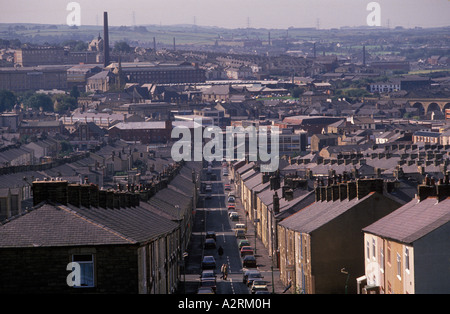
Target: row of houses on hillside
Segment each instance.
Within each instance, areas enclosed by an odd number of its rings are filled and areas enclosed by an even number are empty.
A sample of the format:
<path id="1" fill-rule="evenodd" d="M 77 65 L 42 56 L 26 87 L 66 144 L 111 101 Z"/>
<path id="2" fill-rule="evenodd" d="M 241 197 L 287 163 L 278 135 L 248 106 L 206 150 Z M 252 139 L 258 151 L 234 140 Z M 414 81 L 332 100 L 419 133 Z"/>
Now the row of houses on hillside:
<path id="1" fill-rule="evenodd" d="M 448 171 L 437 180 L 425 173 L 426 185 L 420 185 L 414 191 L 414 186 L 397 177 L 361 176 L 345 171 L 341 173 L 331 172 L 315 177 L 293 172 L 260 173 L 257 164 L 239 161 L 231 164 L 231 175 L 246 213 L 255 226 L 256 233 L 272 257 L 274 266 L 280 268 L 280 279 L 296 293 L 320 294 L 337 293 L 443 293 L 450 291 L 450 285 L 438 277 L 449 273 L 444 261 L 448 260 L 449 242 L 447 237 L 450 219 Z"/>
<path id="2" fill-rule="evenodd" d="M 164 294 L 174 293 L 180 279 L 183 254 L 187 248 L 191 230 L 196 203 L 196 193 L 201 166 L 194 163 L 187 163 L 173 168 L 157 183 L 142 189 L 136 187 L 125 190 L 103 189 L 93 184 L 70 184 L 66 181 L 58 180 L 33 182 L 33 207 L 26 212 L 10 219 L 0 225 L 0 264 L 4 274 L 0 286 L 2 293 L 131 293 Z"/>

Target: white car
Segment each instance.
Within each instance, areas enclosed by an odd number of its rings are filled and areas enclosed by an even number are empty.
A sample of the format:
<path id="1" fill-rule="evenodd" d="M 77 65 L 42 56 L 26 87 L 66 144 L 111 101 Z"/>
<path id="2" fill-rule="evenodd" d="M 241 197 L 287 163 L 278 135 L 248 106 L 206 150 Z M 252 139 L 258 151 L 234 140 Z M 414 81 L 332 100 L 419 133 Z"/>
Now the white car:
<path id="1" fill-rule="evenodd" d="M 236 212 L 230 212 L 229 214 L 229 218 L 232 220 L 239 220 L 239 214 Z"/>

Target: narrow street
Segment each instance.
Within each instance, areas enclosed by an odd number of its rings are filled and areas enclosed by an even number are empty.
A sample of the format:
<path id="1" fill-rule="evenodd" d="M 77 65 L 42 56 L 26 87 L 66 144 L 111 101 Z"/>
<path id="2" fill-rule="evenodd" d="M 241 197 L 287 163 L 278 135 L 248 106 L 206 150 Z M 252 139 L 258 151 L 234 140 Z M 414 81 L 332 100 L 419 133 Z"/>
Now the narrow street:
<path id="1" fill-rule="evenodd" d="M 228 176 L 223 176 L 223 168 L 220 162 L 214 162 L 210 170 L 204 169 L 201 177 L 203 187 L 196 214 L 186 262 L 185 274 L 182 274 L 179 293 L 188 294 L 196 294 L 200 285 L 200 276 L 202 272 L 201 262 L 204 256 L 213 256 L 216 263 L 215 272 L 217 276 L 216 289 L 216 294 L 250 294 L 250 289 L 243 281 L 244 270 L 248 269 L 243 267 L 239 246 L 239 240 L 234 233 L 236 224 L 243 224 L 247 227 L 246 238 L 250 243 L 251 248 L 256 249 L 255 255 L 258 268 L 251 268 L 258 270 L 263 276 L 266 282 L 269 293 L 283 293 L 284 287 L 279 279 L 279 269 L 272 269 L 272 260 L 267 251 L 259 239 L 255 239 L 254 229 L 252 224 L 246 217 L 239 197 L 236 197 L 235 205 L 237 209 L 228 211 L 228 193 L 235 191 L 234 185 L 229 182 Z M 206 233 L 213 231 L 216 236 L 216 248 L 204 248 Z M 224 263 L 228 265 L 228 280 L 221 279 L 221 267 Z M 239 214 L 238 220 L 231 220 L 228 214 L 233 210 Z M 203 189 L 207 185 L 211 185 L 211 191 L 207 192 Z M 218 249 L 221 245 L 223 249 L 223 255 L 219 256 Z M 225 184 L 230 184 L 231 190 L 225 191 Z"/>

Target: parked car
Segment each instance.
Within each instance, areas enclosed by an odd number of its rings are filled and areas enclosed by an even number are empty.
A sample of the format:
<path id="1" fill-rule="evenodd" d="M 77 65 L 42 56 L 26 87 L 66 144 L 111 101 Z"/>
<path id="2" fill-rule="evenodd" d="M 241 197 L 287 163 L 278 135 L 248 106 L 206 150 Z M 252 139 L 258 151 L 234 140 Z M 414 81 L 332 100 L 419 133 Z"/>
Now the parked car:
<path id="1" fill-rule="evenodd" d="M 267 291 L 268 293 L 267 282 L 263 280 L 254 280 L 251 286 L 251 293 L 254 294 L 258 291 Z"/>
<path id="2" fill-rule="evenodd" d="M 199 288 L 198 289 L 197 294 L 214 294 L 214 292 L 212 288 L 210 287 L 201 287 Z"/>
<path id="3" fill-rule="evenodd" d="M 235 210 L 235 205 L 233 204 L 228 204 L 228 210 Z"/>
<path id="4" fill-rule="evenodd" d="M 241 257 L 243 257 L 249 255 L 254 255 L 253 248 L 250 246 L 245 246 L 240 249 L 240 253 Z"/>
<path id="5" fill-rule="evenodd" d="M 214 270 L 203 270 L 200 276 L 201 281 L 204 280 L 216 280 L 216 274 Z"/>
<path id="6" fill-rule="evenodd" d="M 204 256 L 203 261 L 202 259 L 201 266 L 202 270 L 209 269 L 215 269 L 216 265 L 216 262 L 213 256 Z"/>
<path id="7" fill-rule="evenodd" d="M 216 233 L 213 231 L 207 231 L 206 234 L 206 239 L 210 238 L 214 239 L 215 242 L 216 240 Z"/>
<path id="8" fill-rule="evenodd" d="M 247 231 L 246 225 L 244 224 L 238 223 L 235 225 L 235 229 L 244 229 L 242 230 Z"/>
<path id="9" fill-rule="evenodd" d="M 260 280 L 263 278 L 264 278 L 259 270 L 251 269 L 252 270 L 248 270 L 248 273 L 246 278 L 245 279 L 244 283 L 249 287 L 252 285 L 254 280 Z"/>
<path id="10" fill-rule="evenodd" d="M 212 249 L 216 248 L 216 244 L 215 240 L 211 238 L 207 238 L 206 240 L 205 238 L 204 247 L 206 249 Z"/>
<path id="11" fill-rule="evenodd" d="M 229 214 L 229 218 L 233 221 L 238 221 L 239 219 L 239 214 L 236 212 L 230 212 Z"/>
<path id="12" fill-rule="evenodd" d="M 259 270 L 255 269 L 245 269 L 243 273 L 243 283 L 249 286 L 248 282 L 249 278 L 249 277 L 258 278 L 263 278 Z"/>
<path id="13" fill-rule="evenodd" d="M 229 196 L 227 200 L 229 204 L 230 203 L 235 203 L 235 197 L 233 196 Z"/>
<path id="14" fill-rule="evenodd" d="M 208 287 L 212 288 L 213 291 L 216 292 L 216 275 L 214 271 L 215 270 L 203 270 L 201 275 L 200 278 L 201 283 L 201 287 Z"/>
<path id="15" fill-rule="evenodd" d="M 246 238 L 246 236 L 245 231 L 241 229 L 237 229 L 235 232 L 235 234 L 238 239 L 242 239 Z"/>
<path id="16" fill-rule="evenodd" d="M 232 191 L 228 193 L 228 197 L 232 196 L 235 197 L 235 193 L 236 192 Z"/>
<path id="17" fill-rule="evenodd" d="M 225 184 L 224 187 L 225 191 L 230 191 L 231 189 L 231 185 L 229 184 Z"/>
<path id="18" fill-rule="evenodd" d="M 240 249 L 244 246 L 250 246 L 250 242 L 246 239 L 242 240 L 239 242 L 239 249 Z"/>
<path id="19" fill-rule="evenodd" d="M 215 293 L 217 289 L 216 288 L 216 281 L 210 280 L 205 280 L 201 282 L 201 287 L 206 288 L 211 288 L 214 293 Z"/>
<path id="20" fill-rule="evenodd" d="M 248 255 L 243 258 L 243 267 L 250 268 L 255 268 L 257 267 L 256 260 L 255 256 L 253 255 Z"/>

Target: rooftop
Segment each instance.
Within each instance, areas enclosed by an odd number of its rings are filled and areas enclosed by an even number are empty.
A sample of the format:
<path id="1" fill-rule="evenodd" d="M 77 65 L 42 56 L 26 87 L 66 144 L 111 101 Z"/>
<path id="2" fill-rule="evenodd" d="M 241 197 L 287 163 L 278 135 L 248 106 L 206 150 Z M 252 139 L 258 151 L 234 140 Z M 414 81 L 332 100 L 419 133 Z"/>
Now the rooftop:
<path id="1" fill-rule="evenodd" d="M 438 202 L 436 197 L 429 197 L 424 200 L 419 202 L 416 198 L 390 214 L 363 229 L 364 232 L 391 239 L 410 244 L 450 221 L 450 198 Z"/>

